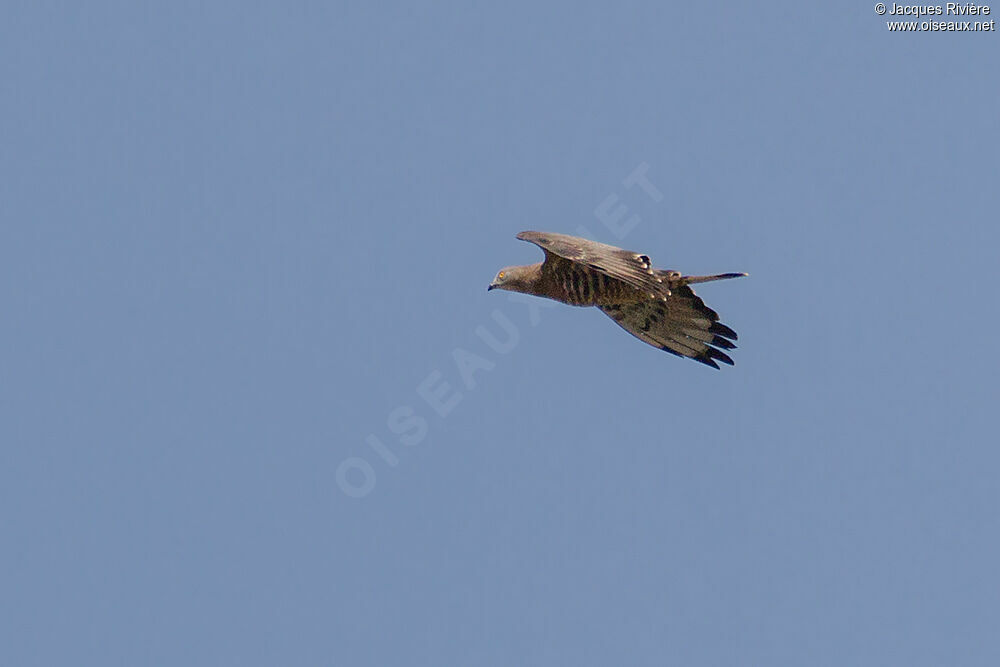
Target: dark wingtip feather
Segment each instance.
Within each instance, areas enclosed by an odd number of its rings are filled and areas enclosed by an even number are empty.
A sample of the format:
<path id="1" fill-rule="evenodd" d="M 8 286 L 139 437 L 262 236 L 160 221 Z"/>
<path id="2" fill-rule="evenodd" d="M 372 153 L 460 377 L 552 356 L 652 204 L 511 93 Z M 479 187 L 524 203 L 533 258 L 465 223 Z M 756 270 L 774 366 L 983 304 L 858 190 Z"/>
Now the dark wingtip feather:
<path id="1" fill-rule="evenodd" d="M 700 356 L 698 357 L 689 357 L 694 360 L 714 368 L 718 371 L 720 369 L 719 365 L 712 359 L 707 357 Z"/>
<path id="2" fill-rule="evenodd" d="M 734 363 L 732 359 L 728 355 L 721 351 L 714 348 L 709 347 L 706 351 L 706 355 L 721 362 L 732 366 Z"/>
<path id="3" fill-rule="evenodd" d="M 727 326 L 719 322 L 712 322 L 714 323 L 708 328 L 711 333 L 719 335 L 732 340 L 738 340 L 738 334 Z"/>
<path id="4" fill-rule="evenodd" d="M 716 335 L 711 342 L 712 345 L 725 349 L 734 349 L 737 347 L 734 343 L 727 339 L 720 336 Z"/>

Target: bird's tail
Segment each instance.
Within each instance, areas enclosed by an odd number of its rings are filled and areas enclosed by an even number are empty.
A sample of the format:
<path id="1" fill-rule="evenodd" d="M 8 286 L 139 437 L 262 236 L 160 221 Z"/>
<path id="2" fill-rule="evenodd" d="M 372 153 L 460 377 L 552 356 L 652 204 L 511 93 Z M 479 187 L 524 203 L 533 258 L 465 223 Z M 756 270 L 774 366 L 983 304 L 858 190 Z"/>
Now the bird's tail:
<path id="1" fill-rule="evenodd" d="M 740 272 L 738 273 L 727 273 L 704 276 L 684 276 L 680 278 L 679 282 L 684 285 L 709 282 L 713 281 L 737 278 L 741 277 L 745 277 L 749 274 Z"/>

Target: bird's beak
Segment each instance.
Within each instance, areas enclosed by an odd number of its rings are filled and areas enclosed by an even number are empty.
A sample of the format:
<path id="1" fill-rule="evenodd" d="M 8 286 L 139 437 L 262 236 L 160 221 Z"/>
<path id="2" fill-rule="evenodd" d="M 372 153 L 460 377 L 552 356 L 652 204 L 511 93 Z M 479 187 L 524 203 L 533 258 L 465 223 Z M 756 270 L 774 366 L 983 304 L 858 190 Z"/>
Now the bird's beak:
<path id="1" fill-rule="evenodd" d="M 492 283 L 488 286 L 487 291 L 489 291 L 495 288 L 496 286 L 496 285 Z"/>

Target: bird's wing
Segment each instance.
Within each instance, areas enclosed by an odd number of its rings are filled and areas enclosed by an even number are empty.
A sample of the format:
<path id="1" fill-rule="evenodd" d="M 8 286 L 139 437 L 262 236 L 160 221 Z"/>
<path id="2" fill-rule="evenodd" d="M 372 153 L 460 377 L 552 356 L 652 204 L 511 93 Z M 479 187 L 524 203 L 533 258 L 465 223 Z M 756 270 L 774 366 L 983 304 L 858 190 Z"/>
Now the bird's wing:
<path id="1" fill-rule="evenodd" d="M 627 331 L 648 344 L 676 355 L 690 358 L 718 369 L 717 361 L 733 366 L 733 360 L 723 351 L 736 348 L 733 342 L 738 339 L 736 332 L 718 321 L 718 314 L 711 309 L 686 285 L 673 287 L 671 295 L 664 301 L 650 299 L 642 302 L 608 306 L 599 306 L 601 310 Z"/>
<path id="2" fill-rule="evenodd" d="M 670 290 L 664 277 L 652 268 L 649 257 L 644 255 L 613 246 L 563 234 L 532 231 L 525 231 L 517 234 L 518 239 L 534 243 L 546 251 L 546 255 L 552 254 L 624 282 L 656 299 L 663 300 L 670 296 Z"/>

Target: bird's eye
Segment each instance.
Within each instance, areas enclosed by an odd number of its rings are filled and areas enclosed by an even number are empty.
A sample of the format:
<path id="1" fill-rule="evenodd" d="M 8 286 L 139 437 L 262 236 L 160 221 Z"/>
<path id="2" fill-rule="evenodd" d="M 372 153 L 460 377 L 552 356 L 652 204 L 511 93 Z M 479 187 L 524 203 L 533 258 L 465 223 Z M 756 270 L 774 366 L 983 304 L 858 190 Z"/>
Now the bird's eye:
<path id="1" fill-rule="evenodd" d="M 500 279 L 503 279 L 505 275 L 505 272 L 501 271 L 502 272 L 499 272 L 497 277 Z"/>

